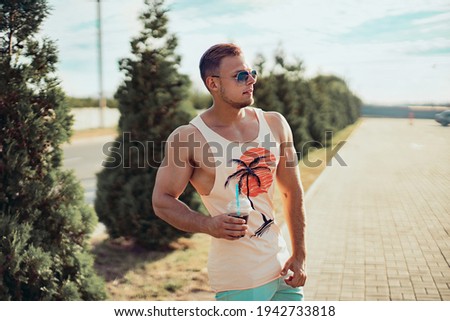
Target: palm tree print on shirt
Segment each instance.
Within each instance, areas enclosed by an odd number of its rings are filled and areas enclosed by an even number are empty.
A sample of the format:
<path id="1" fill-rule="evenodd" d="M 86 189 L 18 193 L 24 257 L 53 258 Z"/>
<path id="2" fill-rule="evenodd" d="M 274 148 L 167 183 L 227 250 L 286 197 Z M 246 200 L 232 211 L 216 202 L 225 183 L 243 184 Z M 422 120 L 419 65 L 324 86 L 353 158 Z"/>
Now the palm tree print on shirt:
<path id="1" fill-rule="evenodd" d="M 245 194 L 251 204 L 251 207 L 255 210 L 253 202 L 251 198 L 263 193 L 267 193 L 273 182 L 272 167 L 274 167 L 276 162 L 274 155 L 264 148 L 253 148 L 248 150 L 238 159 L 232 159 L 232 162 L 238 165 L 236 172 L 228 177 L 225 183 L 226 188 L 231 180 L 238 180 L 239 193 Z M 262 217 L 263 221 L 262 225 L 256 230 L 253 236 L 261 237 L 270 227 L 274 221 L 273 219 L 268 219 L 264 213 L 260 213 Z"/>

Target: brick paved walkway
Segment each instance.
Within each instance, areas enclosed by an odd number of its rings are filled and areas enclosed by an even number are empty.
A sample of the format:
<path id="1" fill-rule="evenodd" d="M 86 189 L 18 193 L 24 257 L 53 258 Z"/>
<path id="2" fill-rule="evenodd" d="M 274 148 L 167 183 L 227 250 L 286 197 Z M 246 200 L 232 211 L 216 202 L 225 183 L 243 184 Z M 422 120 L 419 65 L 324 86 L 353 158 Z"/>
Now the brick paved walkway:
<path id="1" fill-rule="evenodd" d="M 306 300 L 450 300 L 450 128 L 443 127 L 431 120 L 415 120 L 411 127 L 406 119 L 365 119 L 338 153 L 349 166 L 341 166 L 334 159 L 331 166 L 327 167 L 308 193 L 306 199 L 307 221 L 308 272 L 309 278 L 305 288 Z"/>

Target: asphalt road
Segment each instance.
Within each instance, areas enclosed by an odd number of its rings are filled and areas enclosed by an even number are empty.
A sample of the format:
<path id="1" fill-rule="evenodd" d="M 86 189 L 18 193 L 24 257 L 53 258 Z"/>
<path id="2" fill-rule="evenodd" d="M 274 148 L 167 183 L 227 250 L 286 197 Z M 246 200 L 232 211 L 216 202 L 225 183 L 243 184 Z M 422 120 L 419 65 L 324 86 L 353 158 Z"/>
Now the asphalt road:
<path id="1" fill-rule="evenodd" d="M 63 168 L 64 168 L 73 170 L 85 190 L 85 199 L 88 204 L 93 205 L 96 189 L 96 174 L 101 170 L 103 161 L 105 157 L 102 151 L 105 143 L 115 140 L 113 136 L 98 136 L 100 137 L 83 138 L 63 146 L 64 156 Z"/>
<path id="2" fill-rule="evenodd" d="M 103 152 L 103 147 L 105 144 L 114 140 L 114 136 L 107 135 L 109 136 L 101 136 L 78 139 L 71 143 L 63 145 L 64 156 L 63 167 L 74 171 L 81 184 L 84 189 L 84 193 L 85 201 L 93 207 L 96 193 L 96 175 L 102 168 L 102 163 L 105 158 L 105 154 Z M 105 226 L 101 223 L 99 223 L 92 236 L 95 236 L 105 232 Z"/>

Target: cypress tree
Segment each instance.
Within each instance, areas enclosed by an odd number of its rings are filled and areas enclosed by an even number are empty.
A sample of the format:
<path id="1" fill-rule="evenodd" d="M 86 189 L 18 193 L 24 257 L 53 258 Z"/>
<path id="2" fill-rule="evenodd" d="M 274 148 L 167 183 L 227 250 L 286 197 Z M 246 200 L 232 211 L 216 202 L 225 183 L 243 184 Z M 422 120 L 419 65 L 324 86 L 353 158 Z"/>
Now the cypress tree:
<path id="1" fill-rule="evenodd" d="M 119 122 L 119 135 L 110 148 L 111 153 L 107 159 L 104 168 L 98 175 L 95 205 L 100 221 L 104 223 L 111 238 L 125 237 L 134 239 L 137 244 L 149 249 L 164 250 L 169 248 L 170 242 L 180 237 L 190 235 L 172 227 L 157 217 L 154 213 L 151 200 L 157 169 L 163 158 L 163 142 L 176 127 L 189 122 L 195 112 L 183 107 L 183 100 L 187 99 L 190 82 L 187 76 L 178 72 L 180 58 L 175 52 L 177 45 L 177 38 L 168 32 L 168 17 L 163 1 L 145 1 L 146 8 L 140 17 L 143 27 L 140 35 L 130 41 L 132 57 L 123 59 L 119 63 L 121 71 L 125 74 L 125 78 L 115 94 L 121 114 Z M 189 186 L 180 199 L 194 209 L 199 209 L 200 201 L 192 187 Z"/>
<path id="2" fill-rule="evenodd" d="M 64 102 L 64 94 L 55 75 L 57 59 L 57 50 L 55 44 L 47 38 L 39 39 L 37 33 L 42 22 L 50 14 L 46 0 L 2 0 L 0 7 L 0 300 L 99 300 L 105 298 L 104 283 L 93 270 L 93 258 L 89 250 L 89 235 L 93 230 L 97 221 L 95 214 L 84 202 L 82 189 L 72 173 L 61 169 L 62 157 L 61 144 L 70 138 L 72 121 L 68 107 Z"/>

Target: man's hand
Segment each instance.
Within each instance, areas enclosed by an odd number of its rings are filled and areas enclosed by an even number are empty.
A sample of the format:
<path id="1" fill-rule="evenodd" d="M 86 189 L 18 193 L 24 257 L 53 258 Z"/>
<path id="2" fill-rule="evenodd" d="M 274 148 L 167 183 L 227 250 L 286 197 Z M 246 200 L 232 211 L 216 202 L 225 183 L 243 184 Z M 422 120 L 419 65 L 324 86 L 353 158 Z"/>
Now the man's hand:
<path id="1" fill-rule="evenodd" d="M 294 287 L 304 286 L 304 285 L 306 281 L 307 277 L 304 265 L 304 260 L 299 260 L 292 256 L 286 263 L 284 267 L 280 273 L 281 276 L 285 276 L 288 272 L 289 270 L 293 272 L 293 275 L 291 275 L 287 278 L 285 279 L 285 283 L 292 287 L 296 288 Z"/>
<path id="2" fill-rule="evenodd" d="M 223 238 L 229 240 L 237 240 L 245 235 L 248 228 L 244 219 L 232 217 L 228 214 L 222 214 L 210 218 L 209 226 L 208 230 L 210 235 L 216 238 Z"/>

